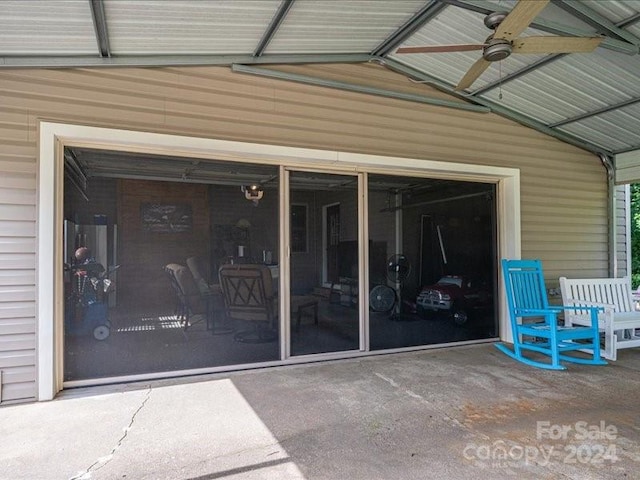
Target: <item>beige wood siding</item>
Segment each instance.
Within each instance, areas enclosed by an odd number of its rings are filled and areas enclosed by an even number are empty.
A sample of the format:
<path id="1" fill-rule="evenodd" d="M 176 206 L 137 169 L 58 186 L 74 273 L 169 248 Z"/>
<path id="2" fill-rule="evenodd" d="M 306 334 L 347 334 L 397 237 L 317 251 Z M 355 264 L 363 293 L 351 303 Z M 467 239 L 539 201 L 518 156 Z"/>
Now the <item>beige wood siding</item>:
<path id="1" fill-rule="evenodd" d="M 138 69 L 133 68 L 36 70 L 0 70 L 0 368 L 3 372 L 3 401 L 35 397 L 35 241 L 37 121 L 43 120 L 252 142 L 521 168 L 522 232 L 522 256 L 543 259 L 550 284 L 560 275 L 594 277 L 608 274 L 607 185 L 604 169 L 596 156 L 493 114 L 483 114 L 235 73 L 225 66 L 180 68 Z M 301 74 L 442 98 L 449 97 L 424 85 L 416 84 L 377 65 L 317 65 L 271 67 Z"/>

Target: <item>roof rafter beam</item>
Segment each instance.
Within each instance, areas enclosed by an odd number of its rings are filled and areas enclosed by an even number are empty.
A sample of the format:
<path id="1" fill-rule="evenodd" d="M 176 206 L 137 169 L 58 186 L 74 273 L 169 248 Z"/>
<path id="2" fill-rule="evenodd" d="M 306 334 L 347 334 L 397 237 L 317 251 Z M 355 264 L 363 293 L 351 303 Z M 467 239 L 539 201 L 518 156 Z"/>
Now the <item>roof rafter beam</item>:
<path id="1" fill-rule="evenodd" d="M 86 56 L 0 56 L 0 69 L 9 68 L 72 68 L 95 67 L 140 67 L 199 66 L 229 65 L 236 64 L 264 64 L 287 63 L 295 64 L 308 63 L 361 63 L 370 61 L 372 57 L 367 54 L 271 54 L 258 57 L 251 55 L 151 55 L 106 57 Z"/>
<path id="2" fill-rule="evenodd" d="M 600 32 L 617 38 L 635 45 L 640 45 L 640 39 L 629 32 L 617 26 L 612 22 L 592 9 L 584 3 L 574 0 L 552 0 L 554 4 L 593 27 Z"/>
<path id="3" fill-rule="evenodd" d="M 550 33 L 555 35 L 564 36 L 591 37 L 595 34 L 592 32 L 574 28 L 540 18 L 538 18 L 529 25 L 532 28 Z M 455 6 L 486 15 L 498 11 L 503 11 L 504 7 L 497 4 L 490 3 L 480 0 L 438 0 L 444 3 Z M 609 37 L 605 37 L 598 47 L 600 47 L 634 56 L 640 52 L 639 45 Z"/>
<path id="4" fill-rule="evenodd" d="M 386 39 L 370 53 L 374 56 L 384 56 L 388 54 L 410 36 L 441 12 L 447 5 L 442 3 L 437 0 L 431 0 L 410 19 L 403 25 Z"/>
<path id="5" fill-rule="evenodd" d="M 366 94 L 439 106 L 482 113 L 488 113 L 491 111 L 488 107 L 466 102 L 459 102 L 421 95 L 411 94 L 404 92 L 394 91 L 344 82 L 304 75 L 244 65 L 233 64 L 231 70 L 235 72 L 249 74 L 271 78 L 302 83 L 317 86 L 332 88 Z"/>
<path id="6" fill-rule="evenodd" d="M 546 57 L 526 66 L 521 69 L 510 74 L 502 78 L 472 92 L 471 95 L 480 95 L 529 73 L 534 70 L 560 59 L 567 54 L 554 54 Z"/>
<path id="7" fill-rule="evenodd" d="M 266 48 L 273 38 L 278 30 L 293 4 L 295 0 L 283 0 L 270 23 L 253 54 L 256 58 L 262 56 Z"/>
<path id="8" fill-rule="evenodd" d="M 103 0 L 88 0 L 90 8 L 96 39 L 101 58 L 109 58 L 111 55 L 106 16 L 104 8 Z"/>
<path id="9" fill-rule="evenodd" d="M 590 117 L 596 116 L 631 105 L 638 103 L 640 103 L 640 97 L 635 97 L 619 103 L 611 105 L 589 112 L 569 118 L 563 120 L 549 125 L 550 128 L 554 128 L 565 125 L 571 123 L 577 122 Z"/>
<path id="10" fill-rule="evenodd" d="M 390 69 L 403 74 L 430 85 L 440 90 L 460 98 L 465 98 L 476 103 L 490 108 L 495 113 L 565 142 L 586 150 L 596 154 L 602 153 L 611 156 L 613 153 L 602 146 L 585 141 L 566 133 L 551 128 L 547 125 L 532 118 L 510 109 L 501 104 L 479 97 L 473 97 L 468 95 L 464 95 L 454 90 L 454 85 L 448 84 L 436 78 L 422 72 L 416 70 L 392 59 L 385 58 L 384 62 Z"/>

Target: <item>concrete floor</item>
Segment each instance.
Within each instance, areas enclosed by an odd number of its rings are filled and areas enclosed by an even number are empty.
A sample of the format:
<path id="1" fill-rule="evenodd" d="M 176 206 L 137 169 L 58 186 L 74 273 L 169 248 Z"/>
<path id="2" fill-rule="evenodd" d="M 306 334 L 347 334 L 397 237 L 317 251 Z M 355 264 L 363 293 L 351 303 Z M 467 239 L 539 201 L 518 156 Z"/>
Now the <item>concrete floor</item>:
<path id="1" fill-rule="evenodd" d="M 193 323 L 185 333 L 181 321 L 171 312 L 164 310 L 134 310 L 120 307 L 110 313 L 111 327 L 109 337 L 99 342 L 92 335 L 94 324 L 89 323 L 89 329 L 79 323 L 72 329 L 68 324 L 65 336 L 64 381 L 72 381 L 123 376 L 275 361 L 280 359 L 280 348 L 276 341 L 256 344 L 240 343 L 234 340 L 234 333 L 255 327 L 244 321 L 230 322 L 219 316 L 215 317 L 217 325 L 236 329 L 225 334 L 213 335 L 206 327 L 205 317 L 197 315 L 191 318 Z M 494 317 L 474 316 L 464 325 L 456 325 L 449 316 L 432 314 L 423 319 L 416 314 L 404 313 L 399 321 L 392 320 L 389 313 L 369 312 L 371 350 L 381 350 L 493 338 Z M 334 304 L 320 299 L 318 325 L 314 324 L 312 315 L 304 315 L 300 326 L 291 325 L 291 351 L 293 356 L 357 350 L 359 346 L 359 325 L 357 309 Z"/>
<path id="2" fill-rule="evenodd" d="M 13 479 L 365 479 L 635 479 L 640 478 L 640 349 L 621 351 L 617 362 L 604 367 L 570 366 L 567 372 L 551 372 L 520 365 L 488 344 L 276 368 L 176 380 L 71 390 L 51 402 L 0 407 L 0 478 Z"/>

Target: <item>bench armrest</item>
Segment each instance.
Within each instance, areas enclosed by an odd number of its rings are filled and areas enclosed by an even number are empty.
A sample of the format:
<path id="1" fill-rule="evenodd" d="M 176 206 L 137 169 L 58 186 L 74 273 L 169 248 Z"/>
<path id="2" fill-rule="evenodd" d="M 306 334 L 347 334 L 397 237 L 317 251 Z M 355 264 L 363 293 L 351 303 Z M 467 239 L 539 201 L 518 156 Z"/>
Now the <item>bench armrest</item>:
<path id="1" fill-rule="evenodd" d="M 516 316 L 543 316 L 548 314 L 552 314 L 557 315 L 561 311 L 559 308 L 551 307 L 547 309 L 544 309 L 520 308 L 516 309 Z"/>

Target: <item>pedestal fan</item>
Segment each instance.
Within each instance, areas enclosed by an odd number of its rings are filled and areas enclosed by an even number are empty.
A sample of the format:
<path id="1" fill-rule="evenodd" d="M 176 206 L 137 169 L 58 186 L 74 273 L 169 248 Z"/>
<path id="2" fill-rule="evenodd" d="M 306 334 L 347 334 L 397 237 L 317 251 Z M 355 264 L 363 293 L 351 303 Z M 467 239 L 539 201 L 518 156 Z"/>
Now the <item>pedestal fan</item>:
<path id="1" fill-rule="evenodd" d="M 395 287 L 396 299 L 395 305 L 392 311 L 391 319 L 396 320 L 401 320 L 402 304 L 402 290 L 403 284 L 410 275 L 412 268 L 410 261 L 404 254 L 394 254 L 388 259 L 386 267 L 386 272 L 388 280 L 393 283 Z"/>

